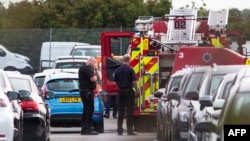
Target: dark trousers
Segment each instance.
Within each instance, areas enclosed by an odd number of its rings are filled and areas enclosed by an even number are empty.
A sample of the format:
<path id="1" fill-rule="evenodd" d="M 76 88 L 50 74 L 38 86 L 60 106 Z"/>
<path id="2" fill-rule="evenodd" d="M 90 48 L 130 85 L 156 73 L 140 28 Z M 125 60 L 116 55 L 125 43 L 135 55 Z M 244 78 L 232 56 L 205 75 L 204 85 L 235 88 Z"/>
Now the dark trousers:
<path id="1" fill-rule="evenodd" d="M 118 100 L 118 96 L 116 95 L 107 95 L 106 105 L 105 109 L 106 107 L 105 112 L 105 114 L 109 116 L 110 114 L 110 108 L 113 107 L 113 113 L 112 113 L 114 118 L 114 116 L 117 116 Z"/>
<path id="2" fill-rule="evenodd" d="M 130 133 L 134 131 L 133 129 L 134 123 L 134 116 L 133 116 L 135 104 L 135 94 L 132 88 L 128 88 L 126 89 L 120 89 L 118 93 L 118 99 L 119 97 L 118 104 L 118 128 L 117 130 L 118 134 L 123 132 L 123 126 L 122 128 L 124 116 L 125 110 L 126 112 L 126 118 L 127 132 Z"/>
<path id="3" fill-rule="evenodd" d="M 82 119 L 81 132 L 84 133 L 89 132 L 93 130 L 93 123 L 92 119 L 94 110 L 94 94 L 93 90 L 81 90 L 80 92 L 82 103 L 83 101 L 83 110 Z"/>

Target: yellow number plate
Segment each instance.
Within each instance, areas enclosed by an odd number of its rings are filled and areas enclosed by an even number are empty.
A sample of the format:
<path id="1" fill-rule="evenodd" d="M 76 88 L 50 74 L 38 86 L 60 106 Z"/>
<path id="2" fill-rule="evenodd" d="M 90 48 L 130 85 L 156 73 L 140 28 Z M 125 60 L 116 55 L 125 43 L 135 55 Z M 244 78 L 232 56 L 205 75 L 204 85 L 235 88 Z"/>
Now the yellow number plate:
<path id="1" fill-rule="evenodd" d="M 81 102 L 81 98 L 79 97 L 61 97 L 60 99 L 59 97 L 59 102 L 64 103 L 76 103 Z"/>

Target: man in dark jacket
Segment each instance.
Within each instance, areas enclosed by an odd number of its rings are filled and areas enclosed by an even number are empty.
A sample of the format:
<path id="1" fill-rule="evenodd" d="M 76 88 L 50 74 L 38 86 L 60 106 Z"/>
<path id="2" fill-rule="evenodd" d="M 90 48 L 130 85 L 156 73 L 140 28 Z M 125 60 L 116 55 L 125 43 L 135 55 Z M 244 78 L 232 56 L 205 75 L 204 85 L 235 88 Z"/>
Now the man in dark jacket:
<path id="1" fill-rule="evenodd" d="M 86 63 L 87 64 L 80 67 L 78 72 L 79 78 L 79 86 L 81 99 L 83 103 L 83 112 L 82 119 L 81 134 L 84 135 L 98 135 L 98 132 L 94 131 L 93 128 L 92 118 L 94 110 L 94 91 L 96 88 L 96 83 L 98 76 L 97 70 L 95 69 L 96 67 L 96 60 L 94 57 L 90 57 L 87 61 Z"/>
<path id="2" fill-rule="evenodd" d="M 130 135 L 137 135 L 133 128 L 134 124 L 133 113 L 134 113 L 135 99 L 135 91 L 133 90 L 133 86 L 137 91 L 137 85 L 136 78 L 134 70 L 130 67 L 130 56 L 127 54 L 126 53 L 123 57 L 123 65 L 116 69 L 114 75 L 114 79 L 119 89 L 118 94 L 118 127 L 117 131 L 118 135 L 122 135 L 123 133 L 123 129 L 122 124 L 123 126 L 124 113 L 126 110 L 126 114 L 127 134 Z"/>

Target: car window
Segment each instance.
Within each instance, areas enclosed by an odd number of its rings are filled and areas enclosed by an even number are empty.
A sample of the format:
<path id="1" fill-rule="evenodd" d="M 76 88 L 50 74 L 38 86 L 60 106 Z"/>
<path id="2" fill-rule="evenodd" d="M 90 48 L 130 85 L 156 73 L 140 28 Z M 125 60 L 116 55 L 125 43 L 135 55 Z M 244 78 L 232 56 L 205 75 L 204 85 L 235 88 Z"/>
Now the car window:
<path id="1" fill-rule="evenodd" d="M 4 79 L 2 74 L 0 74 L 0 88 L 5 88 Z"/>
<path id="2" fill-rule="evenodd" d="M 185 94 L 185 92 L 194 91 L 194 90 L 198 90 L 199 85 L 204 73 L 205 72 L 201 73 L 192 73 L 188 81 L 186 82 L 185 91 L 183 94 Z"/>
<path id="3" fill-rule="evenodd" d="M 45 78 L 45 76 L 41 76 L 43 77 L 36 77 L 35 76 L 34 81 L 38 88 L 41 88 L 43 85 Z"/>
<path id="4" fill-rule="evenodd" d="M 19 92 L 19 90 L 25 90 L 31 92 L 31 87 L 30 83 L 28 79 L 24 79 L 14 78 L 10 78 L 10 80 L 15 92 Z"/>
<path id="5" fill-rule="evenodd" d="M 226 82 L 224 90 L 221 96 L 221 99 L 224 99 L 228 96 L 229 92 L 230 89 L 233 83 L 233 81 L 231 81 L 227 83 Z"/>
<path id="6" fill-rule="evenodd" d="M 76 89 L 79 89 L 78 84 L 79 86 L 78 81 L 78 79 L 72 78 L 68 78 L 64 79 L 58 79 L 50 81 L 46 84 L 46 85 L 48 89 L 48 90 L 55 91 L 68 91 Z"/>
<path id="7" fill-rule="evenodd" d="M 211 85 L 209 95 L 214 96 L 216 93 L 220 83 L 221 82 L 224 75 L 216 75 L 212 77 L 211 83 L 210 87 Z"/>
<path id="8" fill-rule="evenodd" d="M 87 48 L 84 48 L 80 49 L 75 49 L 74 48 L 73 55 L 88 56 L 96 57 L 101 55 L 101 50 L 100 49 L 92 48 L 94 49 Z"/>
<path id="9" fill-rule="evenodd" d="M 226 120 L 225 121 L 226 124 L 235 124 L 233 123 L 242 124 L 249 124 L 250 122 L 249 105 L 250 107 L 250 94 L 249 92 L 247 93 L 241 93 L 237 94 L 233 100 L 233 102 L 231 106 Z"/>
<path id="10" fill-rule="evenodd" d="M 73 68 L 77 69 L 81 67 L 84 63 L 85 62 L 57 62 L 55 66 L 55 68 L 63 69 L 66 68 Z"/>

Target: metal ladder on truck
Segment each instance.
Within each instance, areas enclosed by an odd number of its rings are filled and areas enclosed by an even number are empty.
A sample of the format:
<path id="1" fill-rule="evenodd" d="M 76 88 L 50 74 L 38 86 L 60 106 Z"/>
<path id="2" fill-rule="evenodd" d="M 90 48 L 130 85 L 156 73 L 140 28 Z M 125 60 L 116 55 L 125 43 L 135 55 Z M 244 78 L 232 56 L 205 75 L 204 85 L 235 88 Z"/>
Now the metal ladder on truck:
<path id="1" fill-rule="evenodd" d="M 215 31 L 212 33 L 210 33 L 210 37 L 215 36 L 221 36 L 226 35 L 226 29 L 228 22 L 228 20 L 229 10 L 225 10 L 217 11 L 210 10 L 208 18 L 208 21 L 209 31 Z"/>
<path id="2" fill-rule="evenodd" d="M 162 36 L 166 39 L 161 39 L 162 42 L 167 45 L 197 45 L 198 43 L 195 39 L 195 35 L 197 16 L 197 9 L 193 8 L 195 9 L 170 9 L 170 14 L 167 14 L 164 16 L 168 18 L 168 30 L 166 37 Z"/>

